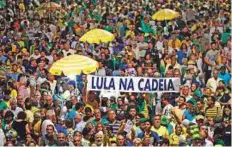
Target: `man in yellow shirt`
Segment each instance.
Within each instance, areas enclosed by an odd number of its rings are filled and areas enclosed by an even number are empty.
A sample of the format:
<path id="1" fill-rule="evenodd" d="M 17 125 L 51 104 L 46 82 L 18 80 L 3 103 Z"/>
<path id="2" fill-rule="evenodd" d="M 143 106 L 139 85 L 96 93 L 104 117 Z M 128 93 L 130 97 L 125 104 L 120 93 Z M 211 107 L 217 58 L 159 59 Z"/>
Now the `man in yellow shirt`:
<path id="1" fill-rule="evenodd" d="M 162 126 L 161 125 L 161 115 L 155 115 L 153 119 L 153 121 L 154 125 L 152 126 L 151 130 L 157 133 L 158 133 L 158 135 L 163 137 L 166 138 L 168 137 L 168 131 L 166 127 Z"/>
<path id="2" fill-rule="evenodd" d="M 180 49 L 181 45 L 181 41 L 177 38 L 176 39 L 176 34 L 174 34 L 173 33 L 172 38 L 168 43 L 168 46 L 172 48 L 173 49 Z"/>
<path id="3" fill-rule="evenodd" d="M 185 138 L 185 137 L 182 132 L 182 126 L 180 125 L 176 125 L 175 129 L 175 133 L 172 133 L 169 138 L 170 145 L 173 146 L 179 146 L 180 140 L 180 138 Z"/>

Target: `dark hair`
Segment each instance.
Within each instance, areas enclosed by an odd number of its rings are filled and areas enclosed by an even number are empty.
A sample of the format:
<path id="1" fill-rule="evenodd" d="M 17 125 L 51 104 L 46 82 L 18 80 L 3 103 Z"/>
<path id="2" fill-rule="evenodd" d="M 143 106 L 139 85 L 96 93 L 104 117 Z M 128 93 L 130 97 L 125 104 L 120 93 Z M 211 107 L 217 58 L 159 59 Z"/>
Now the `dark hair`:
<path id="1" fill-rule="evenodd" d="M 137 116 L 141 117 L 139 118 L 144 118 L 144 114 L 140 113 L 137 114 Z"/>
<path id="2" fill-rule="evenodd" d="M 28 98 L 25 100 L 25 108 L 26 110 L 30 110 L 32 106 L 31 100 Z"/>
<path id="3" fill-rule="evenodd" d="M 199 99 L 196 101 L 199 102 L 203 104 L 204 103 L 203 100 Z"/>
<path id="4" fill-rule="evenodd" d="M 214 96 L 208 96 L 207 99 L 210 98 L 211 98 L 213 102 L 216 102 L 216 97 Z"/>
<path id="5" fill-rule="evenodd" d="M 78 110 L 82 107 L 84 107 L 84 104 L 81 102 L 77 103 L 75 106 L 76 110 Z"/>
<path id="6" fill-rule="evenodd" d="M 67 101 L 66 104 L 67 109 L 72 109 L 72 102 L 71 101 Z"/>
<path id="7" fill-rule="evenodd" d="M 24 111 L 20 111 L 17 116 L 17 119 L 20 119 L 25 120 L 26 118 L 26 113 Z"/>
<path id="8" fill-rule="evenodd" d="M 12 117 L 13 119 L 14 115 L 13 112 L 9 110 L 7 111 L 6 112 L 4 116 L 4 118 L 8 117 Z"/>
<path id="9" fill-rule="evenodd" d="M 72 128 L 74 123 L 73 124 L 73 120 L 71 119 L 66 119 L 65 124 L 66 127 L 68 128 Z"/>
<path id="10" fill-rule="evenodd" d="M 101 102 L 101 106 L 106 107 L 107 106 L 108 98 L 102 98 Z"/>
<path id="11" fill-rule="evenodd" d="M 186 102 L 186 98 L 184 96 L 180 96 L 179 98 L 183 98 L 184 100 L 184 102 Z"/>
<path id="12" fill-rule="evenodd" d="M 88 112 L 92 112 L 92 111 L 90 107 L 86 107 L 85 109 L 85 113 Z"/>

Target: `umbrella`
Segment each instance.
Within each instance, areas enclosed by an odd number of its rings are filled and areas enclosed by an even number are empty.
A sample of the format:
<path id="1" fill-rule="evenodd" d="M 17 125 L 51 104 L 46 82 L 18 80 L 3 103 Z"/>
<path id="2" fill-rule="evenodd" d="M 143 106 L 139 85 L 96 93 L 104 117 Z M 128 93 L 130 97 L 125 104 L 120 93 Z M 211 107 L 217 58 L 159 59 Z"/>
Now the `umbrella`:
<path id="1" fill-rule="evenodd" d="M 41 10 L 50 10 L 55 11 L 53 10 L 58 10 L 62 9 L 62 6 L 54 2 L 47 2 L 49 3 L 44 3 L 40 5 L 38 9 Z"/>
<path id="2" fill-rule="evenodd" d="M 79 41 L 83 42 L 94 43 L 100 43 L 103 42 L 101 43 L 105 42 L 103 43 L 109 42 L 114 40 L 114 35 L 111 33 L 105 30 L 99 29 L 94 29 L 89 31 L 80 38 Z"/>
<path id="3" fill-rule="evenodd" d="M 49 3 L 44 3 L 39 6 L 38 11 L 40 14 L 46 13 L 45 14 L 49 12 L 53 12 L 58 11 L 62 13 L 63 14 L 67 12 L 62 8 L 62 6 L 54 2 L 47 2 Z"/>
<path id="4" fill-rule="evenodd" d="M 71 56 L 67 56 L 59 60 L 53 64 L 49 71 L 51 73 L 54 75 L 60 75 L 64 74 L 66 76 L 79 75 L 83 72 L 85 74 L 87 74 L 95 72 L 98 67 L 98 62 L 88 57 L 80 55 L 69 55 Z"/>
<path id="5" fill-rule="evenodd" d="M 177 12 L 173 10 L 169 9 L 162 9 L 160 10 L 153 15 L 152 18 L 154 20 L 162 21 L 167 20 L 171 20 L 176 18 L 180 16 L 181 15 Z"/>

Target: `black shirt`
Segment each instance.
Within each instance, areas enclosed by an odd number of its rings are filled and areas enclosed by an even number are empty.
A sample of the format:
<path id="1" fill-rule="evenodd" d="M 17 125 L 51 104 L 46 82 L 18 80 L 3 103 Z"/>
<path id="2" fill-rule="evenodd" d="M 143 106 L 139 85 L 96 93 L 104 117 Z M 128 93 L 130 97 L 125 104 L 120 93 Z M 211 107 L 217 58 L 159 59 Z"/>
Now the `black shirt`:
<path id="1" fill-rule="evenodd" d="M 26 128 L 27 122 L 25 121 L 19 121 L 15 120 L 12 124 L 12 128 L 16 131 L 18 135 L 21 140 L 25 140 L 26 138 Z"/>

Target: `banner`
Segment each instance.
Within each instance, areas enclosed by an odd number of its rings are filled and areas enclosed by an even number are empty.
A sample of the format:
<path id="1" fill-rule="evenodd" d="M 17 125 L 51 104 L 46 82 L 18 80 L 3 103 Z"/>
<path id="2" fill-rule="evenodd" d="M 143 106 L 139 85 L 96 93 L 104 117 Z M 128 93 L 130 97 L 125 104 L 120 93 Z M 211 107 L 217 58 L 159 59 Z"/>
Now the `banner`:
<path id="1" fill-rule="evenodd" d="M 139 93 L 152 92 L 179 92 L 180 80 L 180 78 L 159 78 L 139 77 L 118 77 L 108 76 L 104 77 L 98 76 L 88 75 L 87 78 L 87 90 L 90 91 L 100 91 L 104 90 L 108 91 L 127 92 L 135 92 Z"/>

